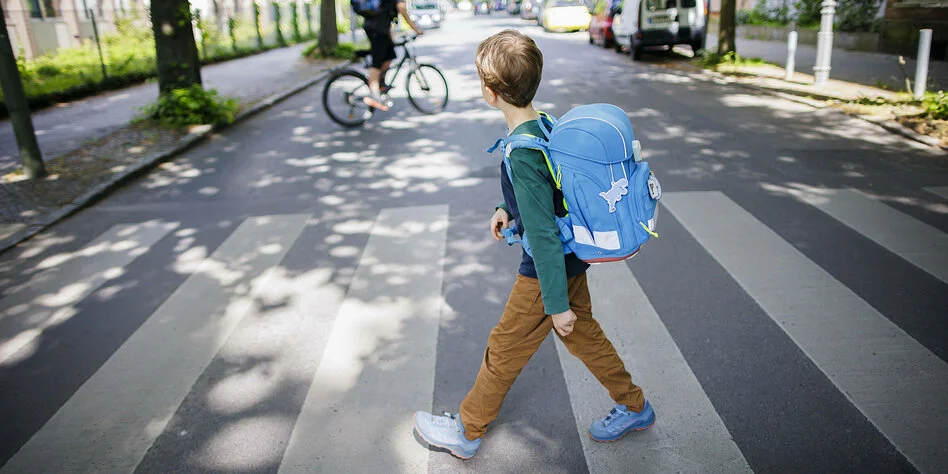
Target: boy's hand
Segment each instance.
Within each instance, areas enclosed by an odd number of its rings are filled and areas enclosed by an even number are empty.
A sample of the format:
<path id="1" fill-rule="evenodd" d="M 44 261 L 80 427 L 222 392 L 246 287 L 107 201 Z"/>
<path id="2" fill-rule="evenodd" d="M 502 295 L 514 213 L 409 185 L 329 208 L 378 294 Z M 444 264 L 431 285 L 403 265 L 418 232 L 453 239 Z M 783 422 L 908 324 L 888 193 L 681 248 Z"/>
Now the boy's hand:
<path id="1" fill-rule="evenodd" d="M 553 324 L 557 332 L 564 337 L 568 336 L 573 330 L 575 322 L 577 319 L 576 315 L 571 310 L 567 310 L 566 312 L 550 316 L 552 317 Z"/>
<path id="2" fill-rule="evenodd" d="M 504 238 L 500 230 L 509 227 L 509 218 L 506 211 L 503 209 L 497 209 L 490 221 L 490 228 L 493 236 L 496 241 L 500 241 Z"/>

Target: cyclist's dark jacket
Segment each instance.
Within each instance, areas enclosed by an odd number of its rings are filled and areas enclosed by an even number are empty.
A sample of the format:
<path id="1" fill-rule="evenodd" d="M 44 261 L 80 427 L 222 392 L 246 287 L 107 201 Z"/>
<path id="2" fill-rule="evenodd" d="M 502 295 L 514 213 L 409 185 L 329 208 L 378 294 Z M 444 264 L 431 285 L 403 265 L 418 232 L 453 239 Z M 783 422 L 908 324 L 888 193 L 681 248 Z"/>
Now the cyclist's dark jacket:
<path id="1" fill-rule="evenodd" d="M 397 15 L 397 3 L 403 3 L 405 0 L 381 0 L 381 6 L 379 14 L 371 17 L 365 18 L 364 23 L 364 29 L 387 33 L 390 31 L 391 25 Z"/>

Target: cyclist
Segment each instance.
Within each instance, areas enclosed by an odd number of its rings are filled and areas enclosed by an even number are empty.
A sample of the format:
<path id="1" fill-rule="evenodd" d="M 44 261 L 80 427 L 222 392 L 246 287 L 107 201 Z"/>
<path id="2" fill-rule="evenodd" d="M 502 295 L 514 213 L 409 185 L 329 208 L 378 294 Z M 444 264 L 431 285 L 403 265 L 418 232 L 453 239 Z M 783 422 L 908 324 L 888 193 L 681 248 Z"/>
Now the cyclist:
<path id="1" fill-rule="evenodd" d="M 424 34 L 423 30 L 416 26 L 410 17 L 404 0 L 381 0 L 380 12 L 376 15 L 368 17 L 364 20 L 364 29 L 371 45 L 370 50 L 372 65 L 369 69 L 369 76 L 368 80 L 371 94 L 363 99 L 367 105 L 385 111 L 390 110 L 390 105 L 386 103 L 388 99 L 381 96 L 388 91 L 388 87 L 381 83 L 393 60 L 397 57 L 391 31 L 391 26 L 399 13 L 413 31 L 419 36 Z"/>

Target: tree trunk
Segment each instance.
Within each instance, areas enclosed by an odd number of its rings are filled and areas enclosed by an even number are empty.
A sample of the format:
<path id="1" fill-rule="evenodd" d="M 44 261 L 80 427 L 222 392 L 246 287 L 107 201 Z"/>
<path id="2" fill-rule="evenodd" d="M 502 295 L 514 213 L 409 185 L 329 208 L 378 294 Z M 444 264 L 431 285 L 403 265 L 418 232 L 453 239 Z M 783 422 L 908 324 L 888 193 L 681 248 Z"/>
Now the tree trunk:
<path id="1" fill-rule="evenodd" d="M 201 85 L 200 63 L 192 27 L 192 18 L 189 0 L 163 0 L 152 2 L 150 8 L 155 41 L 159 88 L 162 94 L 178 88 L 187 88 L 194 84 Z"/>
<path id="2" fill-rule="evenodd" d="M 722 0 L 720 10 L 718 50 L 718 54 L 724 54 L 736 51 L 735 37 L 736 35 L 736 0 Z"/>
<path id="3" fill-rule="evenodd" d="M 320 51 L 324 56 L 329 54 L 334 51 L 338 43 L 338 31 L 336 21 L 336 17 L 335 0 L 321 0 L 320 7 L 320 26 L 318 46 Z"/>
<path id="4" fill-rule="evenodd" d="M 2 3 L 0 3 L 0 88 L 3 92 L 19 153 L 19 157 L 23 166 L 26 176 L 31 179 L 41 178 L 47 175 L 41 153 L 37 142 L 27 99 L 24 91 L 20 74 L 9 37 Z"/>

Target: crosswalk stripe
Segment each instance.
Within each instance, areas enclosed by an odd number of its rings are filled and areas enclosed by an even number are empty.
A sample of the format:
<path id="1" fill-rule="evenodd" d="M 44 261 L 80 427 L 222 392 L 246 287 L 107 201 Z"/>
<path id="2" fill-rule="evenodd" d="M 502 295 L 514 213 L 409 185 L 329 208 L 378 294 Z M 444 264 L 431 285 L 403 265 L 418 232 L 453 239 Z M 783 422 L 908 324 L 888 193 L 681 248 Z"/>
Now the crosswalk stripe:
<path id="1" fill-rule="evenodd" d="M 627 265 L 620 263 L 594 266 L 588 272 L 594 314 L 633 376 L 633 381 L 641 386 L 656 412 L 656 423 L 650 430 L 630 435 L 621 449 L 614 444 L 593 442 L 586 434 L 592 420 L 603 416 L 614 404 L 604 389 L 580 361 L 570 353 L 557 337 L 556 344 L 590 473 L 642 472 L 751 472 L 748 464 L 644 292 Z"/>
<path id="2" fill-rule="evenodd" d="M 264 290 L 257 295 L 257 306 L 241 320 L 215 358 L 198 380 L 137 468 L 136 472 L 181 472 L 205 470 L 235 472 L 259 469 L 264 465 L 277 465 L 284 452 L 296 418 L 290 415 L 303 403 L 298 398 L 308 386 L 318 364 L 331 327 L 344 295 L 344 288 L 334 283 L 335 268 L 320 266 L 300 273 L 281 266 L 273 271 Z M 283 259 L 288 262 L 299 252 L 293 251 Z M 299 247 L 302 237 L 293 245 Z"/>
<path id="3" fill-rule="evenodd" d="M 411 436 L 411 415 L 415 410 L 431 408 L 439 321 L 444 303 L 442 289 L 448 205 L 383 210 L 378 216 L 346 297 L 343 302 L 282 462 L 279 472 L 419 472 L 427 469 L 428 451 L 420 447 Z"/>
<path id="4" fill-rule="evenodd" d="M 69 320 L 76 312 L 75 305 L 94 292 L 107 282 L 122 275 L 124 268 L 175 228 L 178 224 L 156 221 L 113 226 L 91 242 L 75 252 L 59 254 L 39 263 L 37 267 L 44 269 L 21 288 L 0 300 L 0 366 L 8 365 L 32 353 L 28 347 L 35 343 L 45 330 Z"/>
<path id="5" fill-rule="evenodd" d="M 278 264 L 305 225 L 309 215 L 280 215 L 248 218 L 207 258 L 202 260 L 194 272 L 58 411 L 2 468 L 2 472 L 109 472 L 133 470 L 165 425 L 192 385 L 236 325 L 252 306 L 273 267 Z"/>
<path id="6" fill-rule="evenodd" d="M 927 191 L 937 195 L 947 200 L 948 200 L 948 185 L 943 187 L 929 187 L 923 188 Z"/>
<path id="7" fill-rule="evenodd" d="M 943 282 L 948 283 L 948 235 L 926 224 L 896 210 L 853 189 L 842 189 L 813 202 L 814 206 L 895 254 L 934 276 Z"/>
<path id="8" fill-rule="evenodd" d="M 846 287 L 721 192 L 665 193 L 662 203 L 840 390 L 916 468 L 923 472 L 948 472 L 948 452 L 944 448 L 944 440 L 948 438 L 948 406 L 944 402 L 944 394 L 948 392 L 948 365 L 912 338 Z"/>

